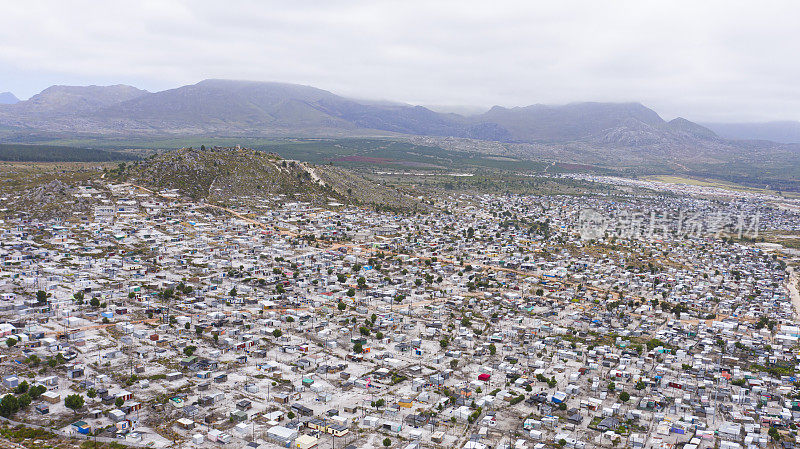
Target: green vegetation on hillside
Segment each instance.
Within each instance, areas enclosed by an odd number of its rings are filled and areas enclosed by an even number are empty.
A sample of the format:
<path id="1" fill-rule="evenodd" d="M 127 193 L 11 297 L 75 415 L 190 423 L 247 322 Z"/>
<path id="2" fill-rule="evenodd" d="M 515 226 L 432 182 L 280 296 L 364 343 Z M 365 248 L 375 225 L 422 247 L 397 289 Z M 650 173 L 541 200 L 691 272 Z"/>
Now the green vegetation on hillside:
<path id="1" fill-rule="evenodd" d="M 134 155 L 126 154 L 94 149 L 60 146 L 13 144 L 0 144 L 0 161 L 29 162 L 105 162 L 112 161 L 133 160 L 137 159 Z"/>

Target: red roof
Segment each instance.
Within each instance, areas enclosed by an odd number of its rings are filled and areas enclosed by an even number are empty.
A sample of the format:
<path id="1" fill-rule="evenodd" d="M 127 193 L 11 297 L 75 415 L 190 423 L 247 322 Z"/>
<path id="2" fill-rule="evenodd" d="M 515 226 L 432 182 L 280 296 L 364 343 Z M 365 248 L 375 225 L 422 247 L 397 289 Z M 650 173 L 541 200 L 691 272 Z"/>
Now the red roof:
<path id="1" fill-rule="evenodd" d="M 490 374 L 484 373 L 483 373 L 478 376 L 478 380 L 482 381 L 486 381 L 490 379 Z"/>

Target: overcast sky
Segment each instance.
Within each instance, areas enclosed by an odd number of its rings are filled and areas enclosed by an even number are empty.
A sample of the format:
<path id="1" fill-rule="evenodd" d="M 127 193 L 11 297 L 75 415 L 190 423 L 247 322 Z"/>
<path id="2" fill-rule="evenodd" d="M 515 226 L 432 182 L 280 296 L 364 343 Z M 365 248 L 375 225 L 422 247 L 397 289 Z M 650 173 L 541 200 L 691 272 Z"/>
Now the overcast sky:
<path id="1" fill-rule="evenodd" d="M 8 90 L 24 99 L 53 84 L 129 84 L 155 92 L 210 78 L 246 79 L 310 84 L 342 95 L 432 105 L 518 106 L 538 103 L 557 104 L 578 101 L 638 101 L 656 110 L 666 119 L 682 116 L 697 121 L 737 121 L 800 120 L 800 2 L 672 1 L 476 1 L 403 0 L 399 1 L 217 1 L 55 1 L 4 2 L 0 16 L 0 91 Z"/>

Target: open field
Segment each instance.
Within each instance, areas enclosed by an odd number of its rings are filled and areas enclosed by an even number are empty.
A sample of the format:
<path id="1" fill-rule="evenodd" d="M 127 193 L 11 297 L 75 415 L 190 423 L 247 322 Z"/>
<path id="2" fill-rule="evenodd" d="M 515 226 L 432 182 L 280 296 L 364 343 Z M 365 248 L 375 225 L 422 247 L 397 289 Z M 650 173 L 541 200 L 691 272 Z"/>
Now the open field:
<path id="1" fill-rule="evenodd" d="M 643 177 L 646 180 L 663 182 L 673 184 L 682 184 L 718 188 L 733 191 L 739 191 L 784 196 L 788 198 L 800 198 L 800 194 L 792 192 L 779 192 L 775 190 L 747 186 L 730 182 L 706 178 L 700 178 L 677 175 L 655 175 Z"/>

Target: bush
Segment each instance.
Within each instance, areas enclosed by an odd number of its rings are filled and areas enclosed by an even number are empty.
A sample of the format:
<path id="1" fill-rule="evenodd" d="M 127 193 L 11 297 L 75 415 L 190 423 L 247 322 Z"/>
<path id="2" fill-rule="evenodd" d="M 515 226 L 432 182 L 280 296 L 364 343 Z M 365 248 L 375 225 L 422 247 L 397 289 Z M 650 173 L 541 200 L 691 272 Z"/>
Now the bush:
<path id="1" fill-rule="evenodd" d="M 65 406 L 75 411 L 76 411 L 84 406 L 84 399 L 81 395 L 77 394 L 73 394 L 65 397 Z"/>

